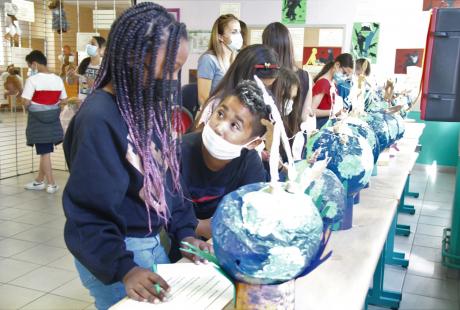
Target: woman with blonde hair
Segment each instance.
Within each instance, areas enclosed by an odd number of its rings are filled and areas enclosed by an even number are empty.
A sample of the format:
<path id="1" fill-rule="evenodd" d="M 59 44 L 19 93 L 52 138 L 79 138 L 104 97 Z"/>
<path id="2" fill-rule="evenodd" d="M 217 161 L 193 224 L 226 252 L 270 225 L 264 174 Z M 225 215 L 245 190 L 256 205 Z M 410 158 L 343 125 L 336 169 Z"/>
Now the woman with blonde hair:
<path id="1" fill-rule="evenodd" d="M 199 58 L 197 74 L 198 88 L 198 99 L 201 106 L 208 99 L 210 94 L 216 87 L 225 74 L 228 69 L 235 58 L 238 51 L 242 48 L 243 42 L 243 38 L 241 32 L 240 20 L 232 14 L 226 14 L 220 16 L 214 23 L 211 34 L 208 50 Z"/>

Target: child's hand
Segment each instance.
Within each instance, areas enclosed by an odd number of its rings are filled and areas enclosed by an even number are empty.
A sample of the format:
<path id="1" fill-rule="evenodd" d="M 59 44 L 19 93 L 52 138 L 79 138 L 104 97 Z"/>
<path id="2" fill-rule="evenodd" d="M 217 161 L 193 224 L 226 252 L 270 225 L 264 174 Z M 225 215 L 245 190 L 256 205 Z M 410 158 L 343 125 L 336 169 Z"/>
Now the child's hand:
<path id="1" fill-rule="evenodd" d="M 123 281 L 127 295 L 131 298 L 138 301 L 147 301 L 153 303 L 157 303 L 166 299 L 170 288 L 166 281 L 157 274 L 150 271 L 150 270 L 139 267 L 135 267 L 127 273 L 123 279 Z M 161 288 L 160 292 L 158 294 L 155 288 L 155 284 L 159 284 Z"/>
<path id="2" fill-rule="evenodd" d="M 213 249 L 212 244 L 203 241 L 193 237 L 187 237 L 182 240 L 182 241 L 187 242 L 199 248 L 204 251 L 207 251 L 211 253 L 214 253 Z M 183 256 L 188 258 L 197 264 L 201 263 L 199 262 L 207 263 L 207 261 L 190 253 L 184 252 L 182 251 Z M 181 246 L 185 247 L 187 246 L 183 245 Z"/>

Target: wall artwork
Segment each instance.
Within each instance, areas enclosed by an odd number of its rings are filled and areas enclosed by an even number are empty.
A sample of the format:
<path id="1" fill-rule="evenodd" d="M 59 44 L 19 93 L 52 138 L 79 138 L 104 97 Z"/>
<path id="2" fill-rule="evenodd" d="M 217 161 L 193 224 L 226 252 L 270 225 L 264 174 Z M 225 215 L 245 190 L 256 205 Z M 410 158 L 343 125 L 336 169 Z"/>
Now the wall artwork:
<path id="1" fill-rule="evenodd" d="M 460 7 L 460 0 L 423 0 L 423 11 L 426 11 L 436 7 L 440 8 L 455 7 Z"/>
<path id="2" fill-rule="evenodd" d="M 306 20 L 306 12 L 307 0 L 283 0 L 282 7 L 282 23 L 287 24 L 305 24 Z"/>
<path id="3" fill-rule="evenodd" d="M 362 58 L 367 58 L 371 60 L 371 63 L 375 64 L 377 59 L 378 43 L 379 37 L 380 27 L 379 23 L 354 23 L 353 27 L 352 38 L 352 42 L 351 51 L 355 59 Z"/>
<path id="4" fill-rule="evenodd" d="M 203 31 L 197 30 L 199 31 L 189 31 L 188 33 L 190 45 L 190 52 L 200 54 L 206 51 L 208 48 L 211 32 L 209 31 Z"/>
<path id="5" fill-rule="evenodd" d="M 303 58 L 302 65 L 324 65 L 333 60 L 342 53 L 342 47 L 304 47 L 303 52 Z"/>
<path id="6" fill-rule="evenodd" d="M 168 8 L 166 9 L 168 13 L 169 13 L 174 17 L 177 22 L 180 22 L 180 9 L 178 8 Z"/>
<path id="7" fill-rule="evenodd" d="M 415 66 L 422 67 L 423 53 L 425 49 L 396 49 L 395 68 L 394 73 L 399 74 L 407 74 L 407 67 L 411 66 Z"/>

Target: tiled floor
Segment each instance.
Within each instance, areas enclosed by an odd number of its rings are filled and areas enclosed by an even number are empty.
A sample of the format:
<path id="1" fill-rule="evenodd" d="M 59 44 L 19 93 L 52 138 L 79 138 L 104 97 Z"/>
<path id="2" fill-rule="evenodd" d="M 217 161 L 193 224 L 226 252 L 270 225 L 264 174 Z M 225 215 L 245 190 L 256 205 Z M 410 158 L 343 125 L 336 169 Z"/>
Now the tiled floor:
<path id="1" fill-rule="evenodd" d="M 61 204 L 61 191 L 54 195 L 50 195 L 45 192 L 27 192 L 22 189 L 23 184 L 31 180 L 31 174 L 18 177 L 0 180 L 0 309 L 94 309 L 92 299 L 81 285 L 74 267 L 72 257 L 66 248 L 63 238 L 64 217 Z M 404 269 L 391 266 L 386 266 L 385 288 L 391 290 L 403 290 L 403 298 L 400 309 L 460 310 L 460 297 L 459 272 L 445 268 L 441 263 L 441 233 L 443 227 L 450 226 L 450 222 L 455 176 L 451 173 L 439 173 L 433 178 L 426 173 L 423 167 L 417 167 L 412 174 L 411 190 L 420 192 L 420 199 L 408 199 L 408 203 L 416 206 L 416 215 L 400 215 L 399 222 L 411 225 L 412 233 L 409 237 L 396 237 L 395 246 L 397 250 L 405 252 L 410 258 L 409 269 Z M 58 184 L 64 187 L 67 177 L 67 172 L 55 172 Z M 368 307 L 375 310 L 379 307 Z"/>

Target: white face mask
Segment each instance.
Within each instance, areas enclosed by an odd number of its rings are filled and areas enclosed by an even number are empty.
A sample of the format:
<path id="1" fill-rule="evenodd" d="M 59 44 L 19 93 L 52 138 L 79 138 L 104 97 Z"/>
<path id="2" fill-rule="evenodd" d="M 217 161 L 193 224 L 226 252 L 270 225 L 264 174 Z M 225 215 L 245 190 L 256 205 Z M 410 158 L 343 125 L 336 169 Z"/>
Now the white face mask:
<path id="1" fill-rule="evenodd" d="M 243 39 L 241 33 L 231 34 L 231 41 L 227 46 L 233 51 L 239 51 L 242 47 L 243 43 Z"/>
<path id="2" fill-rule="evenodd" d="M 94 57 L 97 56 L 97 51 L 98 47 L 90 44 L 88 44 L 86 48 L 86 52 L 90 57 Z"/>
<path id="3" fill-rule="evenodd" d="M 73 63 L 75 59 L 74 60 L 74 56 L 70 55 L 72 56 L 69 56 L 69 62 L 72 63 Z"/>
<path id="4" fill-rule="evenodd" d="M 293 99 L 287 99 L 284 104 L 284 116 L 287 116 L 292 112 L 293 108 Z"/>
<path id="5" fill-rule="evenodd" d="M 37 69 L 29 68 L 28 69 L 27 76 L 30 77 L 35 75 L 38 74 L 38 70 Z"/>
<path id="6" fill-rule="evenodd" d="M 257 138 L 249 142 L 244 145 L 233 144 L 227 141 L 215 132 L 210 126 L 209 121 L 204 127 L 202 134 L 202 138 L 203 144 L 210 154 L 215 158 L 221 160 L 231 160 L 236 158 L 240 156 L 242 149 L 246 147 L 253 142 L 259 138 Z"/>

